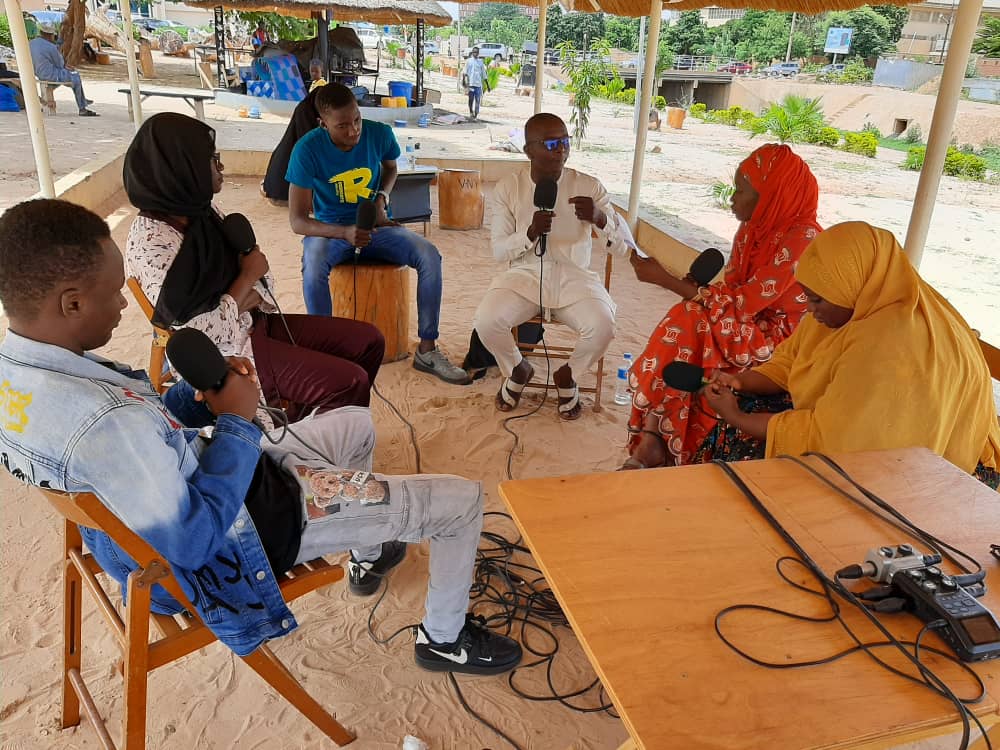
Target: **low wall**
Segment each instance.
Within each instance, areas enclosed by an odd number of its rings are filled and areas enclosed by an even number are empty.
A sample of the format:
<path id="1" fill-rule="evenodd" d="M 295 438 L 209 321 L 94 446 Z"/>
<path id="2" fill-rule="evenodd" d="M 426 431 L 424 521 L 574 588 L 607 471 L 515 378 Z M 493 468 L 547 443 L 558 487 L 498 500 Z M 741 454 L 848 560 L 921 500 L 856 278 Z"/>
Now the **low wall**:
<path id="1" fill-rule="evenodd" d="M 910 91 L 915 91 L 929 81 L 941 75 L 943 69 L 941 65 L 936 65 L 897 58 L 879 58 L 876 65 L 873 81 L 874 85 Z"/>
<path id="2" fill-rule="evenodd" d="M 56 197 L 76 203 L 92 210 L 110 210 L 107 202 L 122 190 L 122 171 L 126 146 L 91 162 L 56 182 Z M 669 235 L 650 221 L 640 218 L 635 234 L 636 241 L 647 254 L 655 258 L 669 270 L 679 276 L 685 274 L 697 251 Z M 527 158 L 512 158 L 452 159 L 440 157 L 420 158 L 420 164 L 446 169 L 466 169 L 479 171 L 483 183 L 493 183 L 527 165 Z M 260 177 L 264 175 L 271 152 L 265 151 L 221 150 L 220 155 L 229 176 Z M 615 209 L 624 217 L 627 212 L 626 207 L 615 203 Z"/>

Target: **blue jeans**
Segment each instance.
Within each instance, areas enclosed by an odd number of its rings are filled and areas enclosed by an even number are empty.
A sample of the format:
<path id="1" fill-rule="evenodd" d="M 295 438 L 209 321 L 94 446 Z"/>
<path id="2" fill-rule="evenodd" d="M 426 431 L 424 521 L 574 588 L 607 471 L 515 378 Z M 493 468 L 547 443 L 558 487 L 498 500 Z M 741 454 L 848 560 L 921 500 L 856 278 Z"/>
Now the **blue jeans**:
<path id="1" fill-rule="evenodd" d="M 470 86 L 468 89 L 468 103 L 470 114 L 474 116 L 478 117 L 482 95 L 482 87 L 476 87 Z"/>
<path id="2" fill-rule="evenodd" d="M 376 228 L 369 245 L 362 249 L 359 261 L 375 260 L 408 266 L 416 270 L 418 278 L 417 291 L 418 333 L 420 340 L 435 341 L 439 336 L 438 328 L 442 295 L 442 276 L 441 255 L 435 246 L 426 239 L 400 226 Z M 332 302 L 329 285 L 329 278 L 332 268 L 347 262 L 353 262 L 355 250 L 346 240 L 307 236 L 303 240 L 303 254 L 302 269 L 304 297 L 308 314 L 332 316 Z"/>

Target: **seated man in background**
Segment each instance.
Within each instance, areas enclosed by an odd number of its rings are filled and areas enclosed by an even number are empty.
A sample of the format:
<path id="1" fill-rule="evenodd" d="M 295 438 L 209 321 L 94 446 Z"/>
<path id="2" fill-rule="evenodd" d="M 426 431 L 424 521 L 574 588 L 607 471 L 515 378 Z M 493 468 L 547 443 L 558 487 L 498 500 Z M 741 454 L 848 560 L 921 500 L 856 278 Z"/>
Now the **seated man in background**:
<path id="1" fill-rule="evenodd" d="M 91 117 L 99 114 L 87 108 L 93 102 L 85 97 L 81 77 L 77 71 L 67 66 L 58 46 L 55 44 L 56 30 L 52 23 L 41 23 L 39 27 L 39 36 L 29 42 L 29 46 L 36 79 L 43 82 L 59 82 L 71 87 L 74 93 L 80 116 Z"/>
<path id="2" fill-rule="evenodd" d="M 448 383 L 469 384 L 467 372 L 452 364 L 436 345 L 442 293 L 441 256 L 434 244 L 389 219 L 390 196 L 397 177 L 396 161 L 401 151 L 390 126 L 374 121 L 363 121 L 354 93 L 343 84 L 331 83 L 317 90 L 314 101 L 321 125 L 299 139 L 292 151 L 286 176 L 289 186 L 289 213 L 291 229 L 303 237 L 303 291 L 308 314 L 331 315 L 333 310 L 328 278 L 333 267 L 355 259 L 380 261 L 412 267 L 417 271 L 418 348 L 414 355 L 413 368 L 432 374 Z M 360 229 L 356 224 L 359 203 L 370 200 L 376 205 L 376 222 L 373 230 Z"/>
<path id="3" fill-rule="evenodd" d="M 465 613 L 483 516 L 481 483 L 447 475 L 396 477 L 370 474 L 375 436 L 368 409 L 348 406 L 299 423 L 284 438 L 276 431 L 262 454 L 262 431 L 252 421 L 259 397 L 250 360 L 232 356 L 222 386 L 200 395 L 216 417 L 211 440 L 181 426 L 156 394 L 143 374 L 86 353 L 108 343 L 125 307 L 123 259 L 104 221 L 84 208 L 64 201 L 36 200 L 16 205 L 0 217 L 0 299 L 11 325 L 0 349 L 0 447 L 7 470 L 36 486 L 66 492 L 94 492 L 118 518 L 165 557 L 200 616 L 220 640 L 241 656 L 298 626 L 279 591 L 278 578 L 296 564 L 354 546 L 382 546 L 382 557 L 374 563 L 351 563 L 351 590 L 373 594 L 382 575 L 404 558 L 406 543 L 430 538 L 430 579 L 424 620 L 416 628 L 415 661 L 425 669 L 495 675 L 515 667 L 522 654 L 517 642 L 487 630 L 482 619 Z M 81 528 L 85 542 L 105 571 L 123 586 L 136 563 L 103 532 Z M 180 605 L 162 590 L 152 592 L 156 612 L 177 613 Z"/>
<path id="4" fill-rule="evenodd" d="M 499 411 L 512 411 L 517 405 L 524 387 L 532 378 L 533 368 L 521 355 L 510 329 L 539 314 L 541 306 L 580 335 L 568 363 L 553 373 L 559 399 L 558 412 L 564 420 L 578 419 L 582 409 L 574 373 L 584 372 L 603 355 L 614 336 L 615 306 L 599 276 L 590 269 L 593 230 L 611 253 L 624 258 L 634 244 L 627 226 L 614 210 L 600 181 L 564 166 L 571 147 L 565 123 L 555 115 L 541 112 L 526 121 L 524 150 L 531 166 L 498 182 L 492 198 L 492 247 L 494 257 L 508 268 L 495 279 L 476 311 L 474 326 L 486 348 L 494 355 L 504 378 L 495 401 Z M 543 179 L 558 183 L 558 197 L 553 211 L 537 210 L 534 204 L 535 185 Z M 547 235 L 547 250 L 541 255 L 539 241 L 542 235 Z"/>

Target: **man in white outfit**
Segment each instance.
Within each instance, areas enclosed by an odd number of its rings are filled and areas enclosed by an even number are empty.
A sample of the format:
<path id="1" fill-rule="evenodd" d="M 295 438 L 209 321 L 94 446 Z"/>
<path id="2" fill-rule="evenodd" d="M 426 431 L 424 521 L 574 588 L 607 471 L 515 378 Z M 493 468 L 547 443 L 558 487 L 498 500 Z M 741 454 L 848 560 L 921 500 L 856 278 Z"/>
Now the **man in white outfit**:
<path id="1" fill-rule="evenodd" d="M 625 222 L 613 209 L 606 191 L 597 179 L 564 167 L 571 147 L 565 123 L 554 114 L 540 113 L 529 119 L 525 126 L 525 151 L 531 166 L 498 182 L 492 198 L 492 248 L 494 257 L 508 268 L 494 280 L 476 311 L 474 326 L 486 348 L 494 355 L 504 379 L 496 398 L 496 407 L 503 412 L 516 408 L 525 384 L 529 382 L 534 370 L 518 350 L 510 329 L 539 314 L 540 304 L 552 317 L 574 329 L 580 336 L 568 363 L 553 373 L 559 401 L 558 412 L 563 419 L 571 420 L 580 417 L 581 406 L 574 374 L 588 370 L 605 352 L 615 333 L 615 306 L 597 273 L 590 270 L 593 231 L 607 251 L 624 258 L 635 244 Z M 534 204 L 535 184 L 549 178 L 559 185 L 554 211 L 537 210 Z M 547 250 L 540 256 L 540 235 L 547 235 Z"/>

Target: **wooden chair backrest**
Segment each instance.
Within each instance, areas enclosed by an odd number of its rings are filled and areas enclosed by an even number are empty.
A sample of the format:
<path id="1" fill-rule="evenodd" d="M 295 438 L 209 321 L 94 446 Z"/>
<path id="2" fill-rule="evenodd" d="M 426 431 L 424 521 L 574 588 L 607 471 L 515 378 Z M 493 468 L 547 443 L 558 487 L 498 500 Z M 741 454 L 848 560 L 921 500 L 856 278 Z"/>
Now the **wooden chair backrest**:
<path id="1" fill-rule="evenodd" d="M 148 570 L 155 562 L 168 574 L 157 581 L 189 612 L 196 612 L 194 607 L 182 590 L 165 558 L 130 529 L 93 493 L 69 493 L 47 489 L 39 489 L 57 512 L 69 521 L 88 528 L 104 532 L 142 568 Z"/>
<path id="2" fill-rule="evenodd" d="M 151 344 L 148 372 L 151 383 L 156 391 L 162 394 L 165 389 L 163 385 L 163 374 L 165 366 L 165 353 L 166 343 L 171 334 L 170 330 L 161 327 L 153 323 L 154 308 L 143 291 L 137 279 L 130 276 L 127 280 L 127 286 L 153 329 L 153 338 Z"/>

